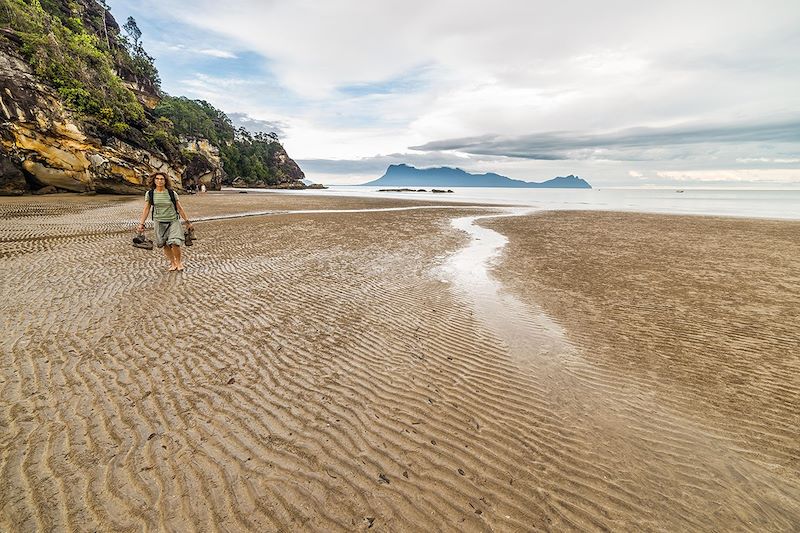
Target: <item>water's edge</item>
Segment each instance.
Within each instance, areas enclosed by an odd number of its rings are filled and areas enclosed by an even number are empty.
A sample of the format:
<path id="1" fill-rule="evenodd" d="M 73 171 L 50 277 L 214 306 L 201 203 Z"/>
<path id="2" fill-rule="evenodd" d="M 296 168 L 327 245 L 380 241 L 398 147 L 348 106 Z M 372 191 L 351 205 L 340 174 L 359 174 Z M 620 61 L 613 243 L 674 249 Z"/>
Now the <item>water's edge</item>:
<path id="1" fill-rule="evenodd" d="M 552 362 L 559 357 L 574 352 L 561 326 L 535 304 L 521 301 L 503 287 L 502 283 L 492 277 L 490 270 L 500 257 L 508 239 L 500 233 L 476 224 L 478 220 L 491 218 L 525 216 L 541 210 L 529 208 L 510 208 L 506 213 L 471 216 L 455 218 L 451 223 L 454 228 L 467 233 L 471 237 L 468 245 L 448 258 L 445 264 L 440 268 L 443 275 L 453 283 L 453 288 L 470 302 L 475 317 L 506 345 L 512 358 L 520 362 L 533 361 L 540 363 Z"/>

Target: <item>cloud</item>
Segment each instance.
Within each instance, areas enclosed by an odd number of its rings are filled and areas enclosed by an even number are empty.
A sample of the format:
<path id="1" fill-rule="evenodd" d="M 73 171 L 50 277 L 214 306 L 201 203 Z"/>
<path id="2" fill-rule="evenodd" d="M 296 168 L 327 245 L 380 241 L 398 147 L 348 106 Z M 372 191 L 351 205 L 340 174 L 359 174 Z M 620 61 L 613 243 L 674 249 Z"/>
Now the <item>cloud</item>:
<path id="1" fill-rule="evenodd" d="M 343 175 L 383 173 L 389 165 L 402 163 L 421 168 L 440 166 L 473 166 L 476 162 L 467 157 L 448 154 L 443 157 L 441 154 L 413 154 L 395 153 L 386 155 L 380 155 L 356 159 L 303 159 L 298 161 L 304 171 Z"/>
<path id="2" fill-rule="evenodd" d="M 427 149 L 427 160 L 449 165 L 449 156 L 471 154 L 466 163 L 522 179 L 538 179 L 578 171 L 598 178 L 593 183 L 640 183 L 642 178 L 628 175 L 630 161 L 645 176 L 664 171 L 797 165 L 800 143 L 790 130 L 797 125 L 800 106 L 800 3 L 788 0 L 639 2 L 632 0 L 611 0 L 603 4 L 574 0 L 558 3 L 524 0 L 501 0 L 491 5 L 471 0 L 333 0 L 319 3 L 306 0 L 197 0 L 188 10 L 183 0 L 110 0 L 116 18 L 123 20 L 129 11 L 134 13 L 146 36 L 207 51 L 231 51 L 235 59 L 188 53 L 156 55 L 166 91 L 206 99 L 223 110 L 282 125 L 284 143 L 292 156 L 303 161 L 357 161 L 407 152 L 409 146 Z"/>
<path id="3" fill-rule="evenodd" d="M 768 123 L 704 125 L 695 124 L 656 128 L 650 127 L 637 127 L 606 133 L 564 132 L 549 132 L 518 136 L 489 135 L 433 141 L 409 149 L 425 151 L 456 151 L 473 154 L 492 155 L 544 160 L 572 160 L 593 159 L 616 160 L 656 160 L 682 157 L 687 152 L 673 152 L 669 154 L 664 151 L 664 147 L 684 147 L 688 145 L 716 145 L 752 143 L 800 144 L 800 119 Z"/>
<path id="4" fill-rule="evenodd" d="M 287 123 L 282 121 L 274 121 L 262 120 L 252 117 L 245 113 L 234 112 L 232 113 L 226 113 L 236 127 L 243 127 L 249 131 L 254 133 L 258 132 L 269 133 L 274 132 L 280 137 L 284 135 L 287 127 Z"/>
<path id="5" fill-rule="evenodd" d="M 745 2 L 708 1 L 701 4 L 680 0 L 660 5 L 639 2 L 614 0 L 601 10 L 589 3 L 582 7 L 579 2 L 548 3 L 522 0 L 503 0 L 492 5 L 490 20 L 485 3 L 469 0 L 387 0 L 380 2 L 341 0 L 326 2 L 264 0 L 195 1 L 190 9 L 180 0 L 143 0 L 149 8 L 226 37 L 275 61 L 276 69 L 292 90 L 313 94 L 347 84 L 376 82 L 392 78 L 420 65 L 433 63 L 463 71 L 469 69 L 498 78 L 546 78 L 549 71 L 566 61 L 581 60 L 585 67 L 600 75 L 617 76 L 655 59 L 685 68 L 730 68 L 738 51 L 752 45 L 751 35 L 758 41 L 794 31 L 798 13 L 797 5 L 786 1 L 766 1 L 754 6 Z"/>
<path id="6" fill-rule="evenodd" d="M 230 59 L 234 59 L 237 57 L 234 53 L 227 51 L 223 50 L 211 49 L 198 49 L 197 53 L 214 57 L 221 58 Z"/>
<path id="7" fill-rule="evenodd" d="M 185 54 L 199 54 L 217 58 L 228 59 L 236 59 L 237 55 L 232 52 L 225 50 L 210 48 L 199 48 L 187 46 L 183 44 L 170 44 L 162 47 L 162 49 L 178 52 Z"/>
<path id="8" fill-rule="evenodd" d="M 738 163 L 743 163 L 747 164 L 754 163 L 765 163 L 788 164 L 795 164 L 800 163 L 800 158 L 780 158 L 758 157 L 747 157 L 743 158 L 737 158 L 736 161 Z"/>

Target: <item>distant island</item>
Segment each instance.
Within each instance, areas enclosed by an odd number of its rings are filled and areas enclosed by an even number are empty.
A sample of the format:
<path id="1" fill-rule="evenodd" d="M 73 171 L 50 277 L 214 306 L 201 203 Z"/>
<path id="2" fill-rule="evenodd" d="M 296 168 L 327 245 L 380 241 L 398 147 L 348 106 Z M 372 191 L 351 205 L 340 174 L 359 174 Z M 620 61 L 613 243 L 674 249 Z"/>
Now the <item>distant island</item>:
<path id="1" fill-rule="evenodd" d="M 441 167 L 425 169 L 420 169 L 404 164 L 390 165 L 383 176 L 375 180 L 361 185 L 368 186 L 416 187 L 421 186 L 450 187 L 505 187 L 528 188 L 570 188 L 591 189 L 591 185 L 583 179 L 573 175 L 558 177 L 542 182 L 529 182 L 510 178 L 493 173 L 479 174 L 470 174 L 459 168 Z"/>

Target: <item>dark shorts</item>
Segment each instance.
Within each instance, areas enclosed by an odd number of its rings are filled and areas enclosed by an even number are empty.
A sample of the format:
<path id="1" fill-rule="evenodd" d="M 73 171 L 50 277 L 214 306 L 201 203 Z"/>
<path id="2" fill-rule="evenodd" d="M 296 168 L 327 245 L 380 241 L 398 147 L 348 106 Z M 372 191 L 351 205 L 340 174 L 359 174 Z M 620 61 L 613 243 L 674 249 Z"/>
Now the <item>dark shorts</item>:
<path id="1" fill-rule="evenodd" d="M 159 221 L 154 221 L 154 242 L 159 247 L 163 247 L 165 244 L 170 245 L 176 245 L 180 246 L 184 244 L 184 234 L 179 220 L 165 222 Z"/>

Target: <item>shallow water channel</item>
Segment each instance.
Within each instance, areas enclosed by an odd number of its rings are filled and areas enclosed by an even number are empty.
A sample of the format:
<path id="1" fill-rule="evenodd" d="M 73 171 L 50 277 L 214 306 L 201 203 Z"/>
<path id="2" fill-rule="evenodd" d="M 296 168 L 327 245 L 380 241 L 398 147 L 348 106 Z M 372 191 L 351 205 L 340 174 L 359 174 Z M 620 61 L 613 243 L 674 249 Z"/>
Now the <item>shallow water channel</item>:
<path id="1" fill-rule="evenodd" d="M 512 358 L 520 362 L 549 360 L 572 351 L 561 326 L 555 322 L 540 308 L 534 304 L 521 301 L 503 287 L 501 283 L 492 277 L 490 271 L 500 258 L 508 239 L 500 233 L 476 224 L 480 219 L 527 215 L 537 210 L 529 208 L 514 208 L 503 214 L 470 216 L 453 219 L 452 227 L 470 234 L 470 243 L 463 249 L 450 257 L 442 269 L 444 273 L 452 282 L 455 289 L 469 300 L 476 318 L 506 345 Z"/>

